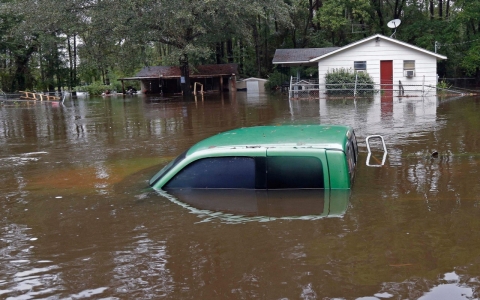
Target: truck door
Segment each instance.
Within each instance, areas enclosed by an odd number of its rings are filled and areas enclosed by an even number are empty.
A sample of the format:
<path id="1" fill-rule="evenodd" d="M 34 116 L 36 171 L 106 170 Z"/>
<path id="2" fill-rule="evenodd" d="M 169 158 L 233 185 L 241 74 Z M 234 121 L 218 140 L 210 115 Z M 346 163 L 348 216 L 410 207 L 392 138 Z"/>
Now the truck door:
<path id="1" fill-rule="evenodd" d="M 267 189 L 330 189 L 330 184 L 328 166 L 324 149 L 304 148 L 299 148 L 293 147 L 288 149 L 282 148 L 271 148 L 267 149 L 266 165 Z"/>

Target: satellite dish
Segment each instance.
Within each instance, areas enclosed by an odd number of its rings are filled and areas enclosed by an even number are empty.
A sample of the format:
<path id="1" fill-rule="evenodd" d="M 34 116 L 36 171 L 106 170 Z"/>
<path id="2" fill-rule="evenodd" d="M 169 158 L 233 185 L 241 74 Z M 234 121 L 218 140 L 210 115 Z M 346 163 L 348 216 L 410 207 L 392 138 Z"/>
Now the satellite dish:
<path id="1" fill-rule="evenodd" d="M 394 29 L 395 29 L 395 30 L 391 36 L 389 37 L 395 37 L 396 30 L 399 25 L 401 24 L 401 20 L 399 19 L 394 19 L 390 21 L 387 24 L 388 27 Z"/>
<path id="2" fill-rule="evenodd" d="M 388 27 L 393 29 L 398 27 L 401 23 L 401 20 L 399 19 L 394 19 L 390 21 L 387 24 Z"/>

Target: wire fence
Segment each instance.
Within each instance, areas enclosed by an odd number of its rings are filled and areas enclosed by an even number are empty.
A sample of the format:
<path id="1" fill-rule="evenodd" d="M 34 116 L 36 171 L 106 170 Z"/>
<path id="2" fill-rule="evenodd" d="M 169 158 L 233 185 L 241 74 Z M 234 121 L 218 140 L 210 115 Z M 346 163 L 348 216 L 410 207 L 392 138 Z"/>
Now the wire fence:
<path id="1" fill-rule="evenodd" d="M 0 100 L 6 101 L 11 100 L 16 100 L 21 98 L 21 94 L 19 93 L 6 93 L 0 90 Z"/>
<path id="2" fill-rule="evenodd" d="M 398 83 L 384 84 L 376 84 L 372 82 L 368 82 L 357 80 L 354 82 L 339 82 L 332 84 L 319 83 L 318 80 L 299 79 L 292 76 L 290 84 L 289 95 L 289 99 L 307 99 L 330 98 L 353 98 L 370 97 L 376 94 L 384 96 L 413 97 L 419 97 L 437 94 L 438 90 L 435 85 L 423 84 L 405 84 L 400 81 Z M 461 94 L 461 91 L 449 89 L 441 89 L 442 93 Z"/>
<path id="3" fill-rule="evenodd" d="M 447 86 L 458 89 L 462 89 L 478 91 L 480 90 L 480 81 L 475 78 L 442 78 L 438 80 L 444 82 L 445 82 Z"/>
<path id="4" fill-rule="evenodd" d="M 36 101 L 40 99 L 33 99 L 29 97 L 25 97 L 29 95 L 24 92 L 10 93 L 5 93 L 4 91 L 0 90 L 0 101 L 28 101 Z M 67 93 L 61 92 L 45 92 L 41 93 L 35 93 L 39 95 L 50 96 L 54 96 L 60 98 L 62 101 L 65 97 Z M 33 94 L 30 91 L 29 94 Z"/>

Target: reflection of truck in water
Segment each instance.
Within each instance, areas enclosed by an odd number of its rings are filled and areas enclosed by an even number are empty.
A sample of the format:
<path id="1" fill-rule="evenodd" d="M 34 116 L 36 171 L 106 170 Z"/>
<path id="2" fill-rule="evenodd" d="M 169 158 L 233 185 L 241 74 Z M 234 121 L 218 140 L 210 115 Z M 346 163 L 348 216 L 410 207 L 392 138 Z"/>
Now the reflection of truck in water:
<path id="1" fill-rule="evenodd" d="M 176 200 L 201 213 L 205 213 L 205 210 L 249 217 L 261 216 L 279 218 L 307 216 L 324 217 L 334 217 L 343 216 L 347 209 L 351 190 L 345 189 L 334 190 L 324 189 L 260 190 L 249 190 L 235 189 L 229 190 L 207 189 L 173 189 L 166 192 Z"/>

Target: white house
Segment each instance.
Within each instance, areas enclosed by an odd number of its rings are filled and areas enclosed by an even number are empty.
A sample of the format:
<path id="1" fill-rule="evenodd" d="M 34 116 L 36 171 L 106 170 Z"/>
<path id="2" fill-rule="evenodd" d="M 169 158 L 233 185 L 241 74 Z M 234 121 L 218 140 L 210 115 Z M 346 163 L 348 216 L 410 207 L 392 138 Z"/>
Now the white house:
<path id="1" fill-rule="evenodd" d="M 277 49 L 272 63 L 287 66 L 307 66 L 318 65 L 318 70 L 320 89 L 325 83 L 325 76 L 327 72 L 337 68 L 344 68 L 367 73 L 371 76 L 376 84 L 382 84 L 384 89 L 398 85 L 400 80 L 405 87 L 405 91 L 410 86 L 416 85 L 421 86 L 425 85 L 435 86 L 437 82 L 437 60 L 447 59 L 447 57 L 407 43 L 396 39 L 377 34 L 342 47 L 298 49 Z"/>

